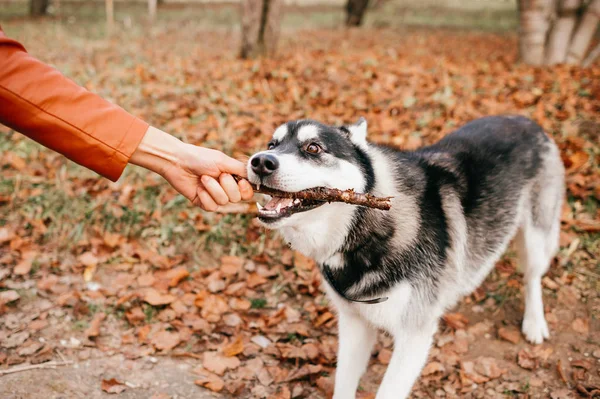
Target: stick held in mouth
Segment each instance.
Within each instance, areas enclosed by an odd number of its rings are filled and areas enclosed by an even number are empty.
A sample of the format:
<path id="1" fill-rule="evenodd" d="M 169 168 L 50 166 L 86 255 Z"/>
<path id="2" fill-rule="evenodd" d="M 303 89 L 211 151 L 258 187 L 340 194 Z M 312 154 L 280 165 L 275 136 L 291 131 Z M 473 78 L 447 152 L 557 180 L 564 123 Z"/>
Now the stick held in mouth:
<path id="1" fill-rule="evenodd" d="M 318 187 L 295 192 L 286 192 L 263 186 L 257 187 L 253 185 L 254 191 L 260 193 L 276 197 L 285 198 L 290 198 L 326 202 L 340 202 L 383 210 L 389 210 L 391 207 L 391 199 L 394 197 L 377 197 L 370 194 L 358 193 L 353 190 L 344 190 L 322 187 Z M 236 181 L 242 178 L 238 176 L 235 176 Z"/>

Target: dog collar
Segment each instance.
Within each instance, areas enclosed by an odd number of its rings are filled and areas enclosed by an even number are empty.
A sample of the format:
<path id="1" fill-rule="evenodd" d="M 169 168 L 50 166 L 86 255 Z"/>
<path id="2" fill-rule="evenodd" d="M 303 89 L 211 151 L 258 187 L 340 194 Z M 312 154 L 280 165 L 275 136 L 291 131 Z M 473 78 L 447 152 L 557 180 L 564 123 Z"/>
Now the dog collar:
<path id="1" fill-rule="evenodd" d="M 322 269 L 325 277 L 334 291 L 343 298 L 351 302 L 354 302 L 368 304 L 376 304 L 384 302 L 388 300 L 388 297 L 382 297 L 373 299 L 365 300 L 354 299 L 347 296 L 339 290 L 335 283 L 333 274 L 330 267 L 325 265 Z"/>

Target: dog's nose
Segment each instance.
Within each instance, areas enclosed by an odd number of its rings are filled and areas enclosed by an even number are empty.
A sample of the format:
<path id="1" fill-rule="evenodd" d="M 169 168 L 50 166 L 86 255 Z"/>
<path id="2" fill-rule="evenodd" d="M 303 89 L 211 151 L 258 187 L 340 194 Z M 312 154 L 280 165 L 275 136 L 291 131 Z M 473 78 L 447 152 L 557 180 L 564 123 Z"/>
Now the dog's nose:
<path id="1" fill-rule="evenodd" d="M 271 175 L 279 166 L 279 162 L 276 157 L 270 154 L 257 154 L 251 161 L 251 166 L 254 173 L 261 177 L 265 177 Z"/>

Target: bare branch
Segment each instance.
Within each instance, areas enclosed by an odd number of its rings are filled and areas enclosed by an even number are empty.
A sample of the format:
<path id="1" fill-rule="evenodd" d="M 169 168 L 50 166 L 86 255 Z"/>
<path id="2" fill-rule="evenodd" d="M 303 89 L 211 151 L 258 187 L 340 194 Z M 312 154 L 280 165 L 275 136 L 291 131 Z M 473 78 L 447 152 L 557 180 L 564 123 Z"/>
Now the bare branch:
<path id="1" fill-rule="evenodd" d="M 370 194 L 358 193 L 353 190 L 343 190 L 320 187 L 304 190 L 297 192 L 286 192 L 263 186 L 258 187 L 254 186 L 254 191 L 258 193 L 269 195 L 274 197 L 287 198 L 325 202 L 340 202 L 383 210 L 389 210 L 391 207 L 391 199 L 394 197 L 377 197 Z M 234 176 L 238 181 L 242 177 Z"/>

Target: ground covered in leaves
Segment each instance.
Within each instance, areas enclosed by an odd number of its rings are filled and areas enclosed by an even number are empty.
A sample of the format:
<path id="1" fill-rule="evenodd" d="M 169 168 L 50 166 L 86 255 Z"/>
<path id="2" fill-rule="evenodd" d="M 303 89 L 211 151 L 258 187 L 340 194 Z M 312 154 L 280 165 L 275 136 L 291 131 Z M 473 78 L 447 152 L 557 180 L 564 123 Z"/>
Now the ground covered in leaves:
<path id="1" fill-rule="evenodd" d="M 371 140 L 407 149 L 433 142 L 468 120 L 489 114 L 516 113 L 535 118 L 559 143 L 568 172 L 568 201 L 564 208 L 560 253 L 543 282 L 546 312 L 552 339 L 536 347 L 525 342 L 519 330 L 523 306 L 522 287 L 513 253 L 509 251 L 482 286 L 442 320 L 428 363 L 413 392 L 414 397 L 483 397 L 561 398 L 592 397 L 600 387 L 600 193 L 599 180 L 600 66 L 584 70 L 575 67 L 533 68 L 517 64 L 515 35 L 430 29 L 395 29 L 286 31 L 277 59 L 244 62 L 235 58 L 238 41 L 235 32 L 203 28 L 192 21 L 169 21 L 149 27 L 124 22 L 119 37 L 106 41 L 93 24 L 62 25 L 52 21 L 2 23 L 6 33 L 21 40 L 32 54 L 52 64 L 81 84 L 188 142 L 214 146 L 242 159 L 265 145 L 275 126 L 287 120 L 308 117 L 330 123 L 349 123 L 363 116 L 368 120 Z M 319 286 L 320 276 L 312 261 L 286 248 L 278 238 L 258 228 L 253 219 L 254 206 L 234 206 L 219 214 L 206 214 L 191 207 L 162 181 L 131 167 L 117 184 L 109 183 L 3 127 L 0 142 L 0 396 L 6 398 L 124 397 L 129 398 L 235 397 L 254 398 L 326 398 L 331 392 L 336 355 L 336 318 Z M 390 358 L 391 340 L 382 333 L 358 396 L 372 399 Z"/>

